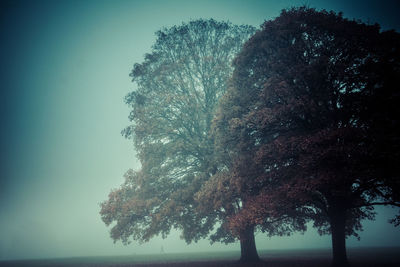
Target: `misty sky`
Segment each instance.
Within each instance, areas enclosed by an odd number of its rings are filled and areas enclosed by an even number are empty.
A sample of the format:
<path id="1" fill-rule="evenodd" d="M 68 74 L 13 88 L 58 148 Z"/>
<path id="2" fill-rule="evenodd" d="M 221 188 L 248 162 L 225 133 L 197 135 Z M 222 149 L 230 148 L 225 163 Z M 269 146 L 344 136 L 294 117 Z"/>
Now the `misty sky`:
<path id="1" fill-rule="evenodd" d="M 151 253 L 158 253 L 163 245 L 165 252 L 178 252 L 239 249 L 238 243 L 228 246 L 216 244 L 211 248 L 207 240 L 188 246 L 179 237 L 179 233 L 174 232 L 169 239 L 156 238 L 149 243 L 141 245 L 134 243 L 126 247 L 119 243 L 113 244 L 106 227 L 99 217 L 99 203 L 107 199 L 108 192 L 123 183 L 123 174 L 130 168 L 139 169 L 132 142 L 123 138 L 119 132 L 129 124 L 128 118 L 129 110 L 123 101 L 124 96 L 135 87 L 128 76 L 135 62 L 141 62 L 155 40 L 154 32 L 162 28 L 180 24 L 191 19 L 208 18 L 227 20 L 237 24 L 250 24 L 258 27 L 264 20 L 276 17 L 282 8 L 306 4 L 313 7 L 344 12 L 344 16 L 379 23 L 386 29 L 400 29 L 398 16 L 400 9 L 396 1 L 303 1 L 252 1 L 248 0 L 208 1 L 83 1 L 72 0 L 68 1 L 1 1 L 0 18 L 0 194 L 0 259 L 10 259 Z M 361 241 L 349 239 L 348 246 L 390 246 L 399 245 L 400 231 L 386 222 L 396 210 L 389 208 L 380 208 L 376 222 L 365 222 L 365 230 L 361 235 Z M 257 234 L 257 249 L 313 247 L 330 247 L 330 236 L 317 236 L 316 231 L 310 228 L 306 234 L 283 238 L 275 237 L 271 239 Z"/>

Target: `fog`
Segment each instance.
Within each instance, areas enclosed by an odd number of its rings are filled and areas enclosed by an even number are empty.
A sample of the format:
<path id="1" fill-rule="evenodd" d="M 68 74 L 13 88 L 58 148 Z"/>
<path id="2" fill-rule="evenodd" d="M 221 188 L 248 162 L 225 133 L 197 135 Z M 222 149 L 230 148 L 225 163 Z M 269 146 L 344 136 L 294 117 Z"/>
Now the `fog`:
<path id="1" fill-rule="evenodd" d="M 134 87 L 128 75 L 134 63 L 141 62 L 155 40 L 154 32 L 160 29 L 198 18 L 213 18 L 217 20 L 227 20 L 237 24 L 250 24 L 258 27 L 265 20 L 278 16 L 281 9 L 305 3 L 312 7 L 345 12 L 344 16 L 379 23 L 386 29 L 393 28 L 399 31 L 398 5 L 393 1 L 238 1 L 181 1 L 2 1 L 0 17 L 0 44 L 1 66 L 0 121 L 1 125 L 0 160 L 0 259 L 52 258 L 57 257 L 159 253 L 162 245 L 165 252 L 181 252 L 231 250 L 239 250 L 239 244 L 224 245 L 219 243 L 211 246 L 207 240 L 189 245 L 179 238 L 179 232 L 173 232 L 166 240 L 158 237 L 145 244 L 132 243 L 128 246 L 113 242 L 109 235 L 109 230 L 100 219 L 99 203 L 107 199 L 108 193 L 123 182 L 123 174 L 130 168 L 139 169 L 132 141 L 123 138 L 119 133 L 128 123 L 129 108 L 123 103 L 123 98 Z M 400 230 L 386 222 L 396 211 L 390 208 L 378 208 L 377 221 L 365 221 L 360 241 L 350 238 L 347 246 L 399 246 Z M 310 227 L 304 235 L 296 234 L 291 237 L 266 237 L 261 234 L 256 235 L 258 249 L 316 247 L 330 247 L 330 237 L 319 235 Z"/>

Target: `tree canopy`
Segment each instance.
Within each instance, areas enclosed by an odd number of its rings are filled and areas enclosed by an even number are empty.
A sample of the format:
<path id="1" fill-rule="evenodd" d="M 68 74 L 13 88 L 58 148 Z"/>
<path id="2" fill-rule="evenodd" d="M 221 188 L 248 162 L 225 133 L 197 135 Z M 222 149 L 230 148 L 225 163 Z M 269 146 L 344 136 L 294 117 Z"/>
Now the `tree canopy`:
<path id="1" fill-rule="evenodd" d="M 302 7 L 284 10 L 276 19 L 265 22 L 262 27 L 246 44 L 234 62 L 235 69 L 231 85 L 222 100 L 220 109 L 215 122 L 216 139 L 228 167 L 220 169 L 215 176 L 214 185 L 224 185 L 224 191 L 240 192 L 241 196 L 251 196 L 238 214 L 232 219 L 231 227 L 240 227 L 237 222 L 262 225 L 266 219 L 276 215 L 300 213 L 313 220 L 320 233 L 332 233 L 332 240 L 334 265 L 346 266 L 345 235 L 357 235 L 357 230 L 362 230 L 361 219 L 374 219 L 373 205 L 399 205 L 399 135 L 399 95 L 398 78 L 400 74 L 400 34 L 393 31 L 382 32 L 377 24 L 370 25 L 344 18 L 341 14 Z M 398 217 L 392 222 L 399 223 Z"/>
<path id="2" fill-rule="evenodd" d="M 111 232 L 112 239 L 128 243 L 131 236 L 134 240 L 147 241 L 154 236 L 160 234 L 165 237 L 173 227 L 182 231 L 182 237 L 188 242 L 195 241 L 208 235 L 217 221 L 217 217 L 211 210 L 206 214 L 196 212 L 197 205 L 194 196 L 205 180 L 216 171 L 213 159 L 214 144 L 210 134 L 211 123 L 219 99 L 224 93 L 233 70 L 231 62 L 242 46 L 254 32 L 253 27 L 244 25 L 238 26 L 225 22 L 219 22 L 212 20 L 198 20 L 158 31 L 156 40 L 151 53 L 145 55 L 145 61 L 135 65 L 130 75 L 137 87 L 125 97 L 126 102 L 132 109 L 130 117 L 132 124 L 122 132 L 126 137 L 133 139 L 137 155 L 141 163 L 141 169 L 137 171 L 129 170 L 121 187 L 111 192 L 108 200 L 101 204 L 101 217 L 108 226 L 115 222 Z M 214 236 L 213 241 L 229 238 L 227 231 L 224 236 Z"/>
<path id="3" fill-rule="evenodd" d="M 345 18 L 340 14 L 303 7 L 283 10 L 279 17 L 265 22 L 257 32 L 248 40 L 254 29 L 249 26 L 236 26 L 229 23 L 210 20 L 197 20 L 157 32 L 157 40 L 141 64 L 135 64 L 131 74 L 137 88 L 125 97 L 132 110 L 130 116 L 132 124 L 122 131 L 125 137 L 133 139 L 141 167 L 140 171 L 129 170 L 121 187 L 111 192 L 108 200 L 101 204 L 101 217 L 108 226 L 112 224 L 111 237 L 128 244 L 130 239 L 146 241 L 159 234 L 165 237 L 173 227 L 182 231 L 182 236 L 188 243 L 208 236 L 211 241 L 233 242 L 237 238 L 241 241 L 242 260 L 258 260 L 253 231 L 259 230 L 270 235 L 286 235 L 298 230 L 304 231 L 307 220 L 312 220 L 320 234 L 332 234 L 333 265 L 347 266 L 345 238 L 362 230 L 361 220 L 375 218 L 374 205 L 400 206 L 400 143 L 399 120 L 400 34 L 394 31 L 381 31 L 378 24 L 370 25 Z M 391 220 L 396 225 L 400 225 L 400 215 Z"/>

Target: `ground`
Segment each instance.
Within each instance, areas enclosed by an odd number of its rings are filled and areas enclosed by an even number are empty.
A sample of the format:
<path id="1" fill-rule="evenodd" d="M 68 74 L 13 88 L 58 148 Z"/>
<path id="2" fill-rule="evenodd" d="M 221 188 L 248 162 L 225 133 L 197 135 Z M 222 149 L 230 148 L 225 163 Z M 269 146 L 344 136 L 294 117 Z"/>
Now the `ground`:
<path id="1" fill-rule="evenodd" d="M 8 261 L 0 261 L 0 266 L 21 267 L 21 266 L 38 267 L 52 266 L 63 267 L 127 267 L 131 266 L 140 267 L 187 267 L 185 266 L 193 267 L 206 266 L 215 267 L 219 266 L 234 267 L 254 266 L 255 267 L 321 267 L 330 265 L 331 255 L 330 249 L 303 249 L 299 250 L 267 250 L 259 252 L 262 262 L 255 264 L 240 264 L 236 261 L 239 257 L 239 252 L 218 252 L 175 254 L 141 255 L 106 257 L 87 257 L 56 259 L 30 260 Z M 400 266 L 400 247 L 395 248 L 352 248 L 348 249 L 349 260 L 352 267 L 391 267 Z"/>

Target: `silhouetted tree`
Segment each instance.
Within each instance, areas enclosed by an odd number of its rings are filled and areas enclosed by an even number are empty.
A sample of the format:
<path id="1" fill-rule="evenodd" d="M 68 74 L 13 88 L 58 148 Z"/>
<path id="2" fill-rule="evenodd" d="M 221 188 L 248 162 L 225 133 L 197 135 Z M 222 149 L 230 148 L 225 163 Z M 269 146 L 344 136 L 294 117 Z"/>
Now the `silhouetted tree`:
<path id="1" fill-rule="evenodd" d="M 216 173 L 214 183 L 225 187 L 223 192 L 238 192 L 242 198 L 242 211 L 233 219 L 230 226 L 263 224 L 266 219 L 299 212 L 312 219 L 321 234 L 330 233 L 332 237 L 333 263 L 336 267 L 348 265 L 345 244 L 346 236 L 357 235 L 356 231 L 362 230 L 361 219 L 374 219 L 373 205 L 399 205 L 400 128 L 399 117 L 400 38 L 398 33 L 393 31 L 380 32 L 379 25 L 369 25 L 343 18 L 341 14 L 301 7 L 282 11 L 280 16 L 263 24 L 261 29 L 246 44 L 234 62 L 235 69 L 231 85 L 223 98 L 221 110 L 215 122 L 216 139 L 229 162 Z M 399 216 L 392 221 L 399 224 Z"/>
<path id="2" fill-rule="evenodd" d="M 132 109 L 130 116 L 132 124 L 122 132 L 128 138 L 132 138 L 142 167 L 139 171 L 129 170 L 125 176 L 125 183 L 110 193 L 109 199 L 101 204 L 101 216 L 106 225 L 116 223 L 111 230 L 111 237 L 126 244 L 130 238 L 144 242 L 159 234 L 166 237 L 172 228 L 182 231 L 182 238 L 188 243 L 208 236 L 213 241 L 231 242 L 235 240 L 229 232 L 217 230 L 215 235 L 211 232 L 220 219 L 214 211 L 210 210 L 206 213 L 198 213 L 194 196 L 201 186 L 216 170 L 213 158 L 214 144 L 210 134 L 210 127 L 219 99 L 226 89 L 227 81 L 232 74 L 232 60 L 255 30 L 249 26 L 237 26 L 224 22 L 219 22 L 212 20 L 198 20 L 158 31 L 157 38 L 150 54 L 146 54 L 143 63 L 134 65 L 131 76 L 138 87 L 126 96 L 126 102 Z"/>

